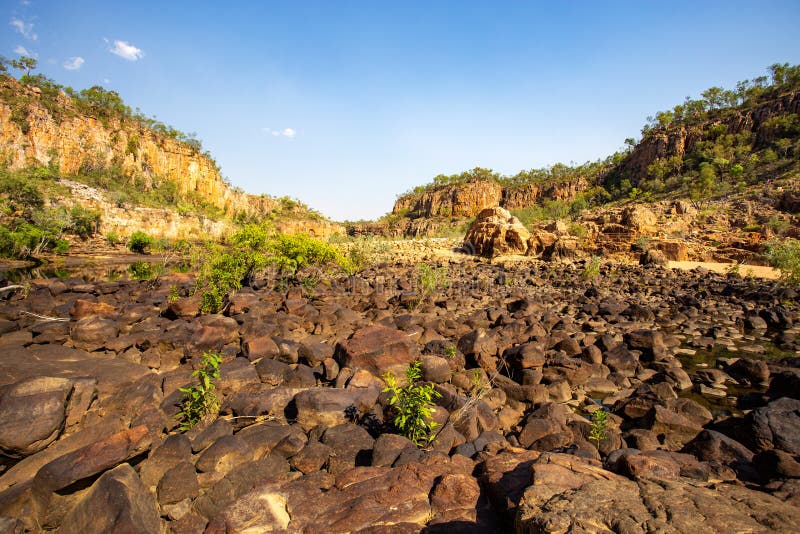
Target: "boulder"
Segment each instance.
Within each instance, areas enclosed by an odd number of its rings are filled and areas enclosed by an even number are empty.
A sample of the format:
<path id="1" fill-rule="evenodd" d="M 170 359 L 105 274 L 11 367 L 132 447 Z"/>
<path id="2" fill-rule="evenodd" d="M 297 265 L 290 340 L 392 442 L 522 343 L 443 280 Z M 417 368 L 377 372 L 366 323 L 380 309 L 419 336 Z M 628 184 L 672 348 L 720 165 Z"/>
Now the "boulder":
<path id="1" fill-rule="evenodd" d="M 14 457 L 22 457 L 30 455 L 43 449 L 58 437 L 65 425 L 67 399 L 73 387 L 71 380 L 65 378 L 42 377 L 25 379 L 0 389 L 0 449 L 4 454 Z"/>
<path id="2" fill-rule="evenodd" d="M 405 332 L 379 325 L 375 325 L 356 331 L 351 338 L 341 343 L 337 351 L 337 357 L 340 364 L 344 367 L 365 369 L 378 377 L 388 371 L 393 373 L 397 377 L 404 377 L 407 366 L 420 354 L 416 345 Z"/>
<path id="3" fill-rule="evenodd" d="M 46 464 L 39 470 L 34 478 L 33 484 L 41 493 L 55 492 L 82 480 L 89 478 L 148 451 L 151 446 L 151 436 L 146 426 L 138 426 L 123 431 L 63 455 Z"/>
<path id="4" fill-rule="evenodd" d="M 504 208 L 496 207 L 482 210 L 470 226 L 464 240 L 464 247 L 473 254 L 489 258 L 509 254 L 526 254 L 528 247 L 527 241 L 530 237 L 530 233 L 520 221 Z"/>
<path id="5" fill-rule="evenodd" d="M 295 397 L 295 403 L 297 411 L 297 421 L 304 429 L 309 430 L 319 425 L 334 426 L 348 421 L 348 410 L 355 410 L 359 402 L 357 393 L 351 390 L 331 388 L 311 388 L 298 393 Z"/>
<path id="6" fill-rule="evenodd" d="M 658 219 L 655 213 L 646 207 L 639 204 L 627 207 L 623 210 L 621 218 L 621 223 L 633 232 L 637 236 L 650 235 L 658 231 Z"/>
<path id="7" fill-rule="evenodd" d="M 119 327 L 116 321 L 102 316 L 89 316 L 79 320 L 72 326 L 70 334 L 73 344 L 78 348 L 90 351 L 96 350 L 102 347 L 108 342 L 117 336 L 119 332 Z"/>
<path id="8" fill-rule="evenodd" d="M 745 417 L 741 441 L 748 446 L 754 452 L 766 451 L 775 448 L 796 455 L 800 454 L 800 400 L 785 397 L 774 401 L 765 406 L 755 409 Z"/>
<path id="9" fill-rule="evenodd" d="M 128 533 L 153 533 L 161 531 L 158 509 L 153 494 L 147 490 L 131 466 L 127 464 L 123 464 L 102 475 L 81 498 L 77 505 L 69 512 L 58 529 L 59 533 L 103 534 L 111 532 Z"/>

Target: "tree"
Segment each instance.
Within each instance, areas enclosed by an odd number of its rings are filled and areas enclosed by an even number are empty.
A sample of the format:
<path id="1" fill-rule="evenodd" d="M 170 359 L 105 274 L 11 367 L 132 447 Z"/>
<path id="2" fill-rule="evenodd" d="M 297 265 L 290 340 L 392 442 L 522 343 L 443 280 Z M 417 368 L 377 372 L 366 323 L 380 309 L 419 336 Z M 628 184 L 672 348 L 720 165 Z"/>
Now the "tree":
<path id="1" fill-rule="evenodd" d="M 711 87 L 702 93 L 703 97 L 707 103 L 709 109 L 716 109 L 722 107 L 725 102 L 724 94 L 724 90 L 719 87 Z"/>
<path id="2" fill-rule="evenodd" d="M 10 60 L 4 56 L 0 55 L 0 74 L 4 74 L 8 72 L 8 68 L 11 64 Z"/>
<path id="3" fill-rule="evenodd" d="M 11 61 L 11 66 L 18 70 L 25 71 L 25 74 L 29 76 L 31 71 L 35 70 L 38 64 L 38 60 L 32 57 L 28 56 L 21 56 L 17 59 Z"/>
<path id="4" fill-rule="evenodd" d="M 711 197 L 714 192 L 717 178 L 714 165 L 708 162 L 704 162 L 700 164 L 700 170 L 698 179 L 691 181 L 689 193 L 690 198 L 697 207 L 701 205 L 703 201 Z"/>

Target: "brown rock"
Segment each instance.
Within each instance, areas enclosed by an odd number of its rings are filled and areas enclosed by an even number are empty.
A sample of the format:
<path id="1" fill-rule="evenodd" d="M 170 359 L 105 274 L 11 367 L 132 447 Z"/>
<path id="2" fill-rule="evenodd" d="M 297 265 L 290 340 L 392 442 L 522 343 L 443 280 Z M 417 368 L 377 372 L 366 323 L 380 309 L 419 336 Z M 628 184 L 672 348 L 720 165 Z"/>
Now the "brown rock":
<path id="1" fill-rule="evenodd" d="M 64 488 L 76 482 L 93 476 L 149 450 L 151 443 L 151 437 L 147 427 L 142 425 L 122 431 L 111 436 L 76 450 L 65 454 L 43 466 L 36 475 L 33 482 L 35 487 L 42 492 L 53 492 Z"/>
<path id="2" fill-rule="evenodd" d="M 72 381 L 64 378 L 42 377 L 26 379 L 0 389 L 0 450 L 11 457 L 22 457 L 30 455 L 43 449 L 56 439 L 64 428 L 66 415 L 67 399 L 73 387 Z"/>
<path id="3" fill-rule="evenodd" d="M 62 533 L 103 534 L 111 532 L 124 533 L 151 533 L 160 532 L 159 514 L 154 497 L 144 486 L 130 465 L 123 464 L 100 477 L 65 518 L 57 532 Z"/>
<path id="4" fill-rule="evenodd" d="M 792 531 L 800 518 L 800 511 L 794 506 L 766 493 L 730 484 L 722 484 L 713 489 L 704 487 L 682 478 L 632 481 L 601 469 L 588 461 L 564 455 L 545 454 L 532 466 L 533 484 L 525 492 L 517 512 L 515 533 L 563 532 L 702 532 L 707 530 L 731 532 L 757 532 Z"/>
<path id="5" fill-rule="evenodd" d="M 468 230 L 464 240 L 464 247 L 474 254 L 490 258 L 506 254 L 526 254 L 530 233 L 519 220 L 502 207 L 484 209 L 478 215 Z"/>
<path id="6" fill-rule="evenodd" d="M 344 367 L 365 369 L 377 376 L 389 371 L 398 377 L 404 377 L 407 366 L 418 356 L 419 351 L 416 345 L 404 332 L 382 326 L 376 325 L 359 330 L 349 339 L 341 343 L 337 351 L 337 357 L 340 364 Z"/>
<path id="7" fill-rule="evenodd" d="M 70 318 L 77 320 L 91 316 L 108 317 L 113 316 L 118 308 L 102 302 L 93 302 L 80 299 L 77 299 L 69 310 Z"/>

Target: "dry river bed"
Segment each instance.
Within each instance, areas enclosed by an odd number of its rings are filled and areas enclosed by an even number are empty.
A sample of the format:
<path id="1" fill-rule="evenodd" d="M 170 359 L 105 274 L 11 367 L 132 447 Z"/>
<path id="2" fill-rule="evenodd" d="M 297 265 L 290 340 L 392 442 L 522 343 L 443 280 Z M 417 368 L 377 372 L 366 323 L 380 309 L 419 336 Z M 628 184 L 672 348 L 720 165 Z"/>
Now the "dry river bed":
<path id="1" fill-rule="evenodd" d="M 606 263 L 596 278 L 585 278 L 585 263 L 550 264 L 528 259 L 489 262 L 437 253 L 435 244 L 420 244 L 418 254 L 307 287 L 278 287 L 264 279 L 234 295 L 224 314 L 200 314 L 191 274 L 172 273 L 151 281 L 88 281 L 81 277 L 30 280 L 27 290 L 4 292 L 0 313 L 0 532 L 482 532 L 791 532 L 800 524 L 800 310 L 797 293 L 775 281 L 721 274 L 703 268 L 684 271 Z M 440 393 L 433 416 L 439 425 L 431 445 L 421 449 L 396 431 L 382 377 L 388 370 L 399 376 L 416 359 L 422 363 L 423 379 Z M 221 412 L 184 434 L 177 429 L 178 402 L 205 350 L 223 355 L 218 391 Z M 437 287 L 419 284 L 417 263 L 424 260 L 441 274 Z M 591 413 L 608 410 L 608 427 L 602 439 L 591 439 Z"/>

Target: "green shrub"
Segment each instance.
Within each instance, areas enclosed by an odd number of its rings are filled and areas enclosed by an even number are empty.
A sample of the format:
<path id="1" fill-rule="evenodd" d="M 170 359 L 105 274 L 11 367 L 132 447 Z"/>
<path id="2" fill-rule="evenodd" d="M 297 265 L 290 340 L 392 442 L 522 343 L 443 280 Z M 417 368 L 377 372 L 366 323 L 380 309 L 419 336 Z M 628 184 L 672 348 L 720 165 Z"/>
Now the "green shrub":
<path id="1" fill-rule="evenodd" d="M 153 243 L 153 238 L 144 232 L 136 231 L 128 238 L 128 247 L 132 252 L 141 254 L 145 253 L 146 249 Z"/>
<path id="2" fill-rule="evenodd" d="M 80 206 L 74 206 L 70 212 L 70 221 L 69 230 L 74 234 L 84 238 L 94 235 L 100 223 L 100 213 L 95 210 L 90 210 Z"/>
<path id="3" fill-rule="evenodd" d="M 388 243 L 370 239 L 360 239 L 349 245 L 342 265 L 345 271 L 349 274 L 355 274 L 367 267 L 388 257 L 390 247 Z"/>
<path id="4" fill-rule="evenodd" d="M 108 232 L 105 237 L 109 244 L 113 246 L 118 245 L 121 241 L 121 240 L 118 234 L 112 231 L 113 232 Z"/>
<path id="5" fill-rule="evenodd" d="M 772 215 L 768 221 L 767 220 L 766 226 L 772 230 L 775 234 L 780 235 L 784 235 L 791 225 L 790 226 L 790 222 L 781 218 L 777 215 Z"/>
<path id="6" fill-rule="evenodd" d="M 26 222 L 21 222 L 11 227 L 4 226 L 0 226 L 0 256 L 8 258 L 26 258 L 37 255 L 43 251 L 51 249 L 58 244 L 59 236 L 37 226 Z"/>
<path id="7" fill-rule="evenodd" d="M 590 441 L 595 441 L 597 449 L 599 450 L 601 441 L 607 437 L 607 424 L 608 412 L 603 409 L 599 409 L 592 414 L 590 432 L 588 437 Z"/>
<path id="8" fill-rule="evenodd" d="M 178 389 L 183 395 L 180 405 L 181 409 L 176 416 L 180 423 L 180 430 L 185 432 L 195 426 L 205 416 L 219 411 L 219 403 L 215 392 L 216 387 L 213 381 L 220 378 L 219 367 L 223 358 L 218 354 L 213 352 L 207 352 L 203 354 L 200 367 L 193 372 L 192 376 L 197 378 L 197 383 L 191 386 Z"/>
<path id="9" fill-rule="evenodd" d="M 434 267 L 430 266 L 425 263 L 420 263 L 417 267 L 418 282 L 421 288 L 423 295 L 430 295 L 434 293 L 440 288 L 447 287 L 449 284 L 448 277 L 449 273 L 447 267 Z"/>
<path id="10" fill-rule="evenodd" d="M 583 225 L 578 223 L 574 223 L 569 225 L 568 230 L 569 234 L 580 239 L 585 238 L 588 233 L 587 228 Z"/>
<path id="11" fill-rule="evenodd" d="M 137 261 L 129 266 L 128 270 L 132 279 L 138 280 L 151 280 L 156 274 L 156 270 L 151 263 L 141 261 Z"/>
<path id="12" fill-rule="evenodd" d="M 282 274 L 286 274 L 291 278 L 296 279 L 297 274 L 302 268 L 312 265 L 318 266 L 333 265 L 343 265 L 345 261 L 338 249 L 334 246 L 320 240 L 302 234 L 294 235 L 278 234 L 268 242 L 266 249 L 268 256 L 268 262 L 277 266 Z"/>
<path id="13" fill-rule="evenodd" d="M 434 399 L 441 397 L 432 384 L 422 385 L 417 384 L 422 375 L 420 361 L 411 364 L 406 371 L 407 385 L 399 386 L 394 376 L 388 371 L 383 377 L 386 383 L 386 387 L 383 392 L 390 392 L 389 403 L 395 414 L 393 422 L 398 431 L 418 446 L 424 446 L 430 443 L 434 437 L 432 433 L 439 425 L 430 418 L 434 407 Z"/>
<path id="14" fill-rule="evenodd" d="M 248 275 L 253 267 L 252 259 L 240 251 L 231 253 L 214 250 L 202 261 L 195 287 L 201 290 L 201 310 L 206 313 L 218 313 L 223 310 L 225 297 L 231 292 L 239 290 L 242 286 L 242 282 Z"/>
<path id="15" fill-rule="evenodd" d="M 65 254 L 68 252 L 70 245 L 68 240 L 62 239 L 58 239 L 55 243 L 53 250 L 56 254 Z"/>
<path id="16" fill-rule="evenodd" d="M 28 213 L 44 207 L 44 195 L 33 181 L 24 178 L 20 176 L 7 174 L 0 177 L 0 193 L 7 199 L 12 210 Z"/>
<path id="17" fill-rule="evenodd" d="M 596 278 L 600 275 L 600 258 L 597 256 L 593 256 L 586 264 L 583 271 L 582 276 L 585 280 L 592 280 Z"/>
<path id="18" fill-rule="evenodd" d="M 786 282 L 794 286 L 800 286 L 800 241 L 789 238 L 783 240 L 773 242 L 768 245 L 766 255 L 771 265 L 781 271 L 781 278 Z"/>

